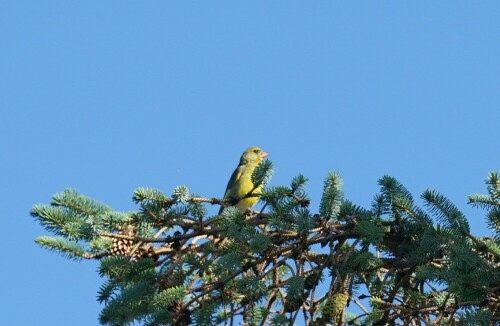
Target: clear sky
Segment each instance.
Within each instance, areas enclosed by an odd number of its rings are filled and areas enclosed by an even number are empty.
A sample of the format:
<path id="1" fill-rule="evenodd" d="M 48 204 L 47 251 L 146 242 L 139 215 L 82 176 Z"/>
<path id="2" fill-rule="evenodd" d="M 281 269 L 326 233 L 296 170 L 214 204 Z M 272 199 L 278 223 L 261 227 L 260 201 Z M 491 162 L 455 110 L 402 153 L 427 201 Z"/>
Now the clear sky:
<path id="1" fill-rule="evenodd" d="M 156 187 L 169 194 L 176 185 L 184 184 L 193 192 L 204 196 L 220 197 L 243 149 L 256 144 L 269 153 L 276 169 L 271 185 L 287 184 L 299 172 L 308 177 L 312 211 L 317 210 L 323 179 L 330 169 L 339 172 L 345 181 L 345 197 L 367 208 L 378 189 L 377 179 L 386 174 L 396 177 L 417 197 L 427 188 L 434 188 L 448 197 L 467 214 L 474 234 L 487 235 L 483 211 L 467 207 L 467 194 L 485 192 L 484 179 L 489 171 L 500 171 L 498 139 L 500 111 L 500 2 L 496 1 L 196 1 L 21 1 L 0 1 L 0 141 L 2 245 L 0 312 L 0 325 L 96 325 L 100 308 L 95 296 L 101 283 L 93 261 L 73 262 L 35 246 L 34 237 L 49 234 L 28 215 L 33 203 L 49 203 L 52 194 L 70 187 L 124 212 L 135 208 L 130 198 L 135 187 Z"/>

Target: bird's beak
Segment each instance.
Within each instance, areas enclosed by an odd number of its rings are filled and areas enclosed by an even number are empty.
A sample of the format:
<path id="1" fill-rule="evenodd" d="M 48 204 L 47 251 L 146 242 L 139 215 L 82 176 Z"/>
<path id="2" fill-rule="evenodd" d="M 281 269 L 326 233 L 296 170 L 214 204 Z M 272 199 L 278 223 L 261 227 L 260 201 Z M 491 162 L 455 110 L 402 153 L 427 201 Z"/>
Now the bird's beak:
<path id="1" fill-rule="evenodd" d="M 259 154 L 260 155 L 262 159 L 268 156 L 269 154 L 261 150 Z"/>

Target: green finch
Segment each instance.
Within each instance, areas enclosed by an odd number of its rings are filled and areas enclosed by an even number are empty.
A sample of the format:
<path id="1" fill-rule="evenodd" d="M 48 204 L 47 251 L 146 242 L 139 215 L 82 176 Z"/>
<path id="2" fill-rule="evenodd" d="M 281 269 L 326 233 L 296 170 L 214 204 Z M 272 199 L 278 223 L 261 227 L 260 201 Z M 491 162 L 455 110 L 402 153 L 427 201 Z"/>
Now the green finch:
<path id="1" fill-rule="evenodd" d="M 253 171 L 257 166 L 268 154 L 260 149 L 259 147 L 251 147 L 246 149 L 241 156 L 239 163 L 232 175 L 229 181 L 223 198 L 226 199 L 237 197 L 241 198 L 248 194 L 254 187 L 251 178 Z M 234 206 L 243 211 L 250 208 L 258 201 L 258 197 L 248 197 L 239 200 Z M 251 194 L 260 194 L 262 186 L 255 189 Z M 223 208 L 222 206 L 219 214 L 222 212 Z"/>

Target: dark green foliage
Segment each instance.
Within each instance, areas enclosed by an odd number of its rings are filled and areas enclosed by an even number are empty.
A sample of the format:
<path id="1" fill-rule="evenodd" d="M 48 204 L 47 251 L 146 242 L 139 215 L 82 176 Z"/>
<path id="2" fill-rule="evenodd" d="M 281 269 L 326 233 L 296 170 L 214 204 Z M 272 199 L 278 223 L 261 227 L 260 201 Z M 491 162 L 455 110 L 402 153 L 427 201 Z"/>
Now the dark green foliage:
<path id="1" fill-rule="evenodd" d="M 386 175 L 377 181 L 381 187 L 381 194 L 386 202 L 390 202 L 395 199 L 402 198 L 406 198 L 408 202 L 413 203 L 413 198 L 411 194 L 399 181 L 392 177 Z"/>
<path id="2" fill-rule="evenodd" d="M 236 252 L 230 252 L 220 257 L 220 258 L 214 266 L 214 273 L 222 278 L 229 276 L 230 273 L 236 271 L 240 266 L 242 261 L 241 256 Z"/>
<path id="3" fill-rule="evenodd" d="M 238 294 L 242 296 L 246 301 L 251 302 L 258 302 L 268 294 L 268 290 L 266 284 L 259 279 L 258 277 L 254 276 L 250 276 L 238 280 L 235 284 L 235 289 Z"/>
<path id="4" fill-rule="evenodd" d="M 419 280 L 425 280 L 436 281 L 440 276 L 440 271 L 436 267 L 429 265 L 421 265 L 416 268 L 416 271 L 415 278 Z"/>
<path id="5" fill-rule="evenodd" d="M 151 283 L 155 281 L 157 277 L 157 271 L 155 268 L 155 263 L 151 259 L 147 258 L 141 258 L 133 264 L 129 264 L 126 268 L 123 269 L 121 275 L 120 273 L 121 282 L 126 284 L 130 283 L 131 284 L 141 281 L 151 282 Z"/>
<path id="6" fill-rule="evenodd" d="M 117 282 L 113 280 L 106 280 L 101 286 L 98 292 L 98 296 L 97 298 L 100 303 L 105 303 L 109 302 L 110 299 L 114 297 L 119 290 L 119 286 Z"/>
<path id="7" fill-rule="evenodd" d="M 492 325 L 491 314 L 485 309 L 471 309 L 469 308 L 459 314 L 459 321 L 457 322 L 457 326 L 488 326 Z"/>
<path id="8" fill-rule="evenodd" d="M 301 296 L 304 288 L 304 280 L 302 277 L 298 276 L 292 276 L 286 281 L 287 283 L 287 297 L 293 298 L 297 298 Z"/>
<path id="9" fill-rule="evenodd" d="M 252 182 L 254 185 L 254 187 L 262 186 L 266 186 L 269 182 L 274 172 L 272 162 L 269 160 L 265 160 L 260 163 L 259 164 L 254 170 L 251 177 Z"/>
<path id="10" fill-rule="evenodd" d="M 438 222 L 445 226 L 453 232 L 455 232 L 458 236 L 458 234 L 471 231 L 469 225 L 463 213 L 458 210 L 449 200 L 440 194 L 435 191 L 431 190 L 427 190 L 423 193 L 422 198 L 426 201 L 426 205 L 438 220 Z"/>
<path id="11" fill-rule="evenodd" d="M 77 213 L 71 211 L 71 210 L 60 207 L 54 207 L 37 205 L 33 207 L 31 215 L 38 217 L 43 226 L 49 231 L 57 235 L 65 236 L 70 240 L 91 239 L 93 234 L 91 227 L 93 225 L 87 223 L 88 219 Z"/>
<path id="12" fill-rule="evenodd" d="M 343 199 L 342 184 L 343 186 L 342 180 L 338 174 L 334 172 L 329 172 L 327 176 L 324 181 L 323 192 L 320 203 L 319 212 L 323 218 L 330 219 L 336 219 L 340 211 L 340 207 Z"/>
<path id="13" fill-rule="evenodd" d="M 496 239 L 500 239 L 500 181 L 498 173 L 494 172 L 490 172 L 486 180 L 488 195 L 478 194 L 474 194 L 469 196 L 469 202 L 474 206 L 483 208 L 489 210 L 487 217 L 488 226 L 492 231 Z"/>
<path id="14" fill-rule="evenodd" d="M 371 243 L 378 245 L 382 242 L 385 233 L 383 228 L 375 223 L 370 221 L 360 221 L 355 225 L 354 230 L 359 235 L 362 240 Z"/>
<path id="15" fill-rule="evenodd" d="M 256 254 L 258 254 L 266 251 L 271 244 L 272 244 L 272 240 L 267 236 L 259 233 L 254 236 L 250 241 L 249 245 L 249 249 Z"/>
<path id="16" fill-rule="evenodd" d="M 168 288 L 154 295 L 152 299 L 152 303 L 155 308 L 160 309 L 165 309 L 173 306 L 177 302 L 185 297 L 185 291 L 183 286 L 175 286 L 177 287 Z"/>
<path id="17" fill-rule="evenodd" d="M 138 188 L 134 191 L 132 199 L 135 203 L 139 203 L 142 205 L 152 203 L 164 203 L 168 202 L 168 198 L 160 191 L 155 189 L 149 188 Z"/>
<path id="18" fill-rule="evenodd" d="M 373 253 L 368 251 L 353 251 L 349 256 L 346 262 L 346 264 L 350 266 L 352 271 L 356 270 L 361 271 L 383 265 L 383 261 L 379 258 L 375 257 Z"/>
<path id="19" fill-rule="evenodd" d="M 201 307 L 196 308 L 193 313 L 193 320 L 196 326 L 197 325 L 205 325 L 209 326 L 216 325 L 218 324 L 217 319 L 219 319 L 214 316 L 217 310 L 217 306 L 214 304 L 208 304 Z"/>
<path id="20" fill-rule="evenodd" d="M 108 302 L 105 307 L 101 312 L 99 319 L 100 323 L 112 325 L 124 325 L 128 324 L 134 320 L 141 318 L 149 312 L 148 307 L 153 298 L 154 289 L 148 282 L 143 281 L 139 281 L 135 283 L 121 287 L 121 293 Z"/>
<path id="21" fill-rule="evenodd" d="M 299 191 L 304 191 L 304 187 L 306 184 L 308 180 L 308 178 L 307 178 L 301 174 L 299 174 L 292 179 L 291 184 L 291 188 L 292 192 L 296 193 Z"/>
<path id="22" fill-rule="evenodd" d="M 129 259 L 123 256 L 109 256 L 101 259 L 99 268 L 98 269 L 99 275 L 102 277 L 114 278 L 119 276 L 123 272 L 124 272 L 130 268 Z"/>
<path id="23" fill-rule="evenodd" d="M 489 194 L 492 199 L 497 200 L 497 205 L 499 200 L 500 202 L 500 180 L 499 176 L 497 172 L 490 172 L 488 175 L 486 180 L 487 188 Z"/>
<path id="24" fill-rule="evenodd" d="M 388 212 L 390 203 L 386 201 L 385 196 L 382 194 L 376 194 L 372 202 L 372 210 L 374 214 L 378 217 L 382 216 L 383 215 L 387 212 Z"/>
<path id="25" fill-rule="evenodd" d="M 113 243 L 111 239 L 110 238 L 102 237 L 97 237 L 89 241 L 89 248 L 88 248 L 90 253 L 96 255 L 105 255 L 107 251 L 113 247 Z"/>
<path id="26" fill-rule="evenodd" d="M 295 227 L 294 229 L 300 234 L 305 235 L 309 234 L 309 232 L 314 226 L 314 222 L 312 218 L 312 216 L 309 210 L 305 208 L 298 208 L 292 213 L 295 221 Z"/>
<path id="27" fill-rule="evenodd" d="M 85 255 L 85 251 L 83 246 L 78 243 L 74 241 L 61 238 L 57 238 L 45 236 L 41 236 L 34 240 L 36 243 L 45 248 L 53 251 L 57 251 L 61 253 L 65 257 L 70 259 L 79 260 Z"/>
<path id="28" fill-rule="evenodd" d="M 133 200 L 139 207 L 136 212 L 120 213 L 71 189 L 55 195 L 49 205 L 35 205 L 31 213 L 53 237 L 39 237 L 35 241 L 44 248 L 56 251 L 70 259 L 97 259 L 100 263 L 97 273 L 104 278 L 96 299 L 104 305 L 98 321 L 106 325 L 237 325 L 292 325 L 342 325 L 429 324 L 434 321 L 441 325 L 493 325 L 500 321 L 500 183 L 497 173 L 487 175 L 487 195 L 473 194 L 468 199 L 473 206 L 487 210 L 486 219 L 494 237 L 476 237 L 471 235 L 467 218 L 447 198 L 432 189 L 422 193 L 425 209 L 421 208 L 407 189 L 394 177 L 384 176 L 379 180 L 380 192 L 375 195 L 370 209 L 363 208 L 344 198 L 341 177 L 332 171 L 325 179 L 319 208 L 312 208 L 305 187 L 307 180 L 302 174 L 294 177 L 288 186 L 265 187 L 259 199 L 263 205 L 263 210 L 242 212 L 231 206 L 216 215 L 209 215 L 209 204 L 224 204 L 220 199 L 199 197 L 184 186 L 175 187 L 170 197 L 155 189 L 139 188 L 134 191 Z M 252 176 L 254 186 L 267 186 L 273 171 L 272 163 L 266 160 L 257 167 Z"/>
<path id="29" fill-rule="evenodd" d="M 375 216 L 379 216 L 370 211 L 363 208 L 354 204 L 348 200 L 344 200 L 340 207 L 339 216 L 339 220 L 343 221 L 347 221 L 351 217 L 355 217 L 357 221 L 365 221 L 380 220 L 375 218 Z"/>

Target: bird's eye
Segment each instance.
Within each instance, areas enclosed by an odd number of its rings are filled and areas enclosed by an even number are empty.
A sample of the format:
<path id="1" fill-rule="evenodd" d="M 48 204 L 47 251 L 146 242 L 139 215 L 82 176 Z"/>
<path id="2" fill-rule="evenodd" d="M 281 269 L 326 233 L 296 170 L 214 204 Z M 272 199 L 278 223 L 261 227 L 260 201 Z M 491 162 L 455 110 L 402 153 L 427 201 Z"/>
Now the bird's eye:
<path id="1" fill-rule="evenodd" d="M 259 153 L 259 151 L 260 150 L 256 149 L 252 152 L 257 153 Z"/>

